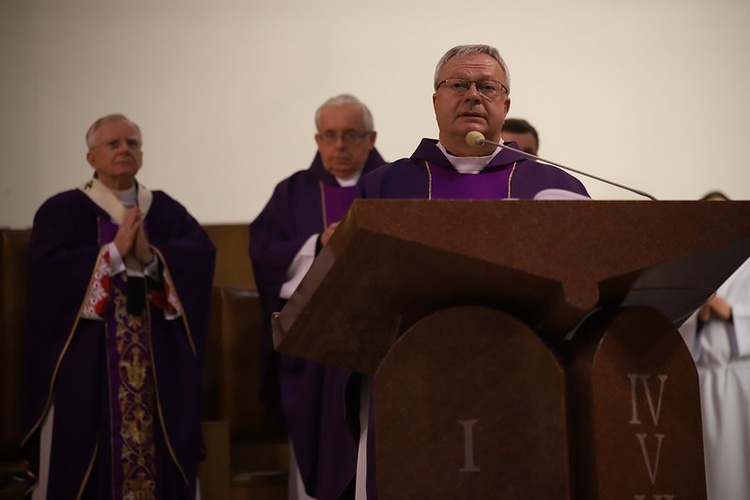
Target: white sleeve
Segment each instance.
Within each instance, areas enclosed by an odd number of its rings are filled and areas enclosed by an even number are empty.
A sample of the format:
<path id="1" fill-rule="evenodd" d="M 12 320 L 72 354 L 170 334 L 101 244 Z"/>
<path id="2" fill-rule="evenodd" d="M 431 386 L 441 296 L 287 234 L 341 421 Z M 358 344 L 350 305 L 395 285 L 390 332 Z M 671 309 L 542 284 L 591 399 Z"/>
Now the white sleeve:
<path id="1" fill-rule="evenodd" d="M 148 265 L 144 266 L 143 271 L 145 276 L 152 279 L 157 281 L 160 279 L 159 272 L 158 258 L 156 254 L 152 251 L 152 261 Z"/>
<path id="2" fill-rule="evenodd" d="M 750 355 L 750 305 L 742 303 L 744 304 L 736 304 L 732 306 L 732 320 L 736 341 L 739 356 L 746 356 Z"/>
<path id="3" fill-rule="evenodd" d="M 717 295 L 724 296 L 732 309 L 732 320 L 727 329 L 730 335 L 734 335 L 734 339 L 737 347 L 737 355 L 742 357 L 750 355 L 750 259 L 747 259 L 735 272 L 717 291 Z"/>
<path id="4" fill-rule="evenodd" d="M 113 276 L 125 271 L 126 269 L 124 261 L 117 248 L 114 242 L 110 242 L 106 246 L 109 251 L 110 263 L 110 275 Z"/>
<path id="5" fill-rule="evenodd" d="M 683 338 L 695 362 L 699 359 L 702 349 L 697 333 L 697 323 L 698 311 L 695 311 L 679 328 L 679 332 Z"/>
<path id="6" fill-rule="evenodd" d="M 316 245 L 319 234 L 316 233 L 310 236 L 300 249 L 290 265 L 286 275 L 287 281 L 281 286 L 280 297 L 283 299 L 288 299 L 296 289 L 303 278 L 310 268 L 315 258 L 315 253 Z"/>

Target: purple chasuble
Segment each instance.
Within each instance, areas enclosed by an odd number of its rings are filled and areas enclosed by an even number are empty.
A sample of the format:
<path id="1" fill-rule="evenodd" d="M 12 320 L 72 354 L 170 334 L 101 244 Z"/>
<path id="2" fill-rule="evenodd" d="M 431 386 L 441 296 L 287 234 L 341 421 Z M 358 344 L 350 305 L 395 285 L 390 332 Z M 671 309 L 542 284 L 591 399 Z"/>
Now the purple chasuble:
<path id="1" fill-rule="evenodd" d="M 28 283 L 28 327 L 26 345 L 22 452 L 28 463 L 28 487 L 39 477 L 40 434 L 46 416 L 54 403 L 54 431 L 47 473 L 48 500 L 75 498 L 195 498 L 195 485 L 203 449 L 200 416 L 201 363 L 207 336 L 215 253 L 215 248 L 204 230 L 182 205 L 162 191 L 152 191 L 153 200 L 144 220 L 151 246 L 169 275 L 183 315 L 169 320 L 155 301 L 146 301 L 144 314 L 128 314 L 126 277 L 112 275 L 102 319 L 90 319 L 80 315 L 91 281 L 96 278 L 102 244 L 112 240 L 117 229 L 110 217 L 79 188 L 54 195 L 43 203 L 35 215 L 29 250 Z M 161 271 L 159 281 L 146 279 L 145 289 L 155 297 L 164 291 Z"/>
<path id="2" fill-rule="evenodd" d="M 436 167 L 427 163 L 430 176 L 431 191 L 430 199 L 499 199 L 508 197 L 508 189 L 510 174 L 513 168 L 506 168 L 481 175 L 477 174 L 464 174 L 443 168 Z"/>
<path id="3" fill-rule="evenodd" d="M 267 407 L 281 418 L 287 426 L 298 467 L 308 494 L 320 500 L 338 500 L 348 497 L 355 477 L 357 454 L 359 383 L 359 376 L 345 369 L 278 353 L 273 349 L 270 320 L 272 313 L 280 310 L 283 305 L 279 290 L 287 279 L 287 271 L 300 249 L 311 236 L 322 233 L 326 226 L 338 221 L 344 216 L 355 196 L 356 187 L 340 187 L 335 178 L 327 172 L 318 152 L 309 168 L 295 173 L 277 185 L 270 200 L 250 226 L 250 255 L 264 313 L 264 333 L 262 345 L 262 398 Z M 370 153 L 362 172 L 363 176 L 376 169 L 385 162 L 374 148 Z M 357 402 L 355 407 L 348 406 L 349 401 Z"/>
<path id="4" fill-rule="evenodd" d="M 325 224 L 326 227 L 331 224 L 340 221 L 346 213 L 349 207 L 354 199 L 356 194 L 356 190 L 354 186 L 348 187 L 337 186 L 321 183 L 323 187 L 322 198 L 323 209 L 326 217 Z"/>
<path id="5" fill-rule="evenodd" d="M 561 189 L 588 196 L 586 189 L 578 179 L 557 167 L 528 160 L 521 154 L 504 149 L 496 154 L 478 174 L 459 174 L 438 146 L 438 141 L 424 138 L 411 156 L 385 165 L 361 178 L 358 184 L 358 195 L 362 198 L 424 199 L 435 198 L 506 199 L 533 199 L 536 194 L 545 189 Z"/>

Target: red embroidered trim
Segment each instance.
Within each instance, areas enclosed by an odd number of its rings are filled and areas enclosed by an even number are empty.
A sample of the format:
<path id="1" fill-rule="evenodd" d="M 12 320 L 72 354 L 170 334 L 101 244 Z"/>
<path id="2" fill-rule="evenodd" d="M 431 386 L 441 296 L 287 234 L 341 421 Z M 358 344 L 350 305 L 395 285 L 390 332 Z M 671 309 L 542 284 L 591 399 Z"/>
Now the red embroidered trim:
<path id="1" fill-rule="evenodd" d="M 102 316 L 106 313 L 106 309 L 111 292 L 110 265 L 110 254 L 108 248 L 103 254 L 98 267 L 95 273 L 94 282 L 92 288 L 92 297 L 94 311 L 97 315 Z"/>

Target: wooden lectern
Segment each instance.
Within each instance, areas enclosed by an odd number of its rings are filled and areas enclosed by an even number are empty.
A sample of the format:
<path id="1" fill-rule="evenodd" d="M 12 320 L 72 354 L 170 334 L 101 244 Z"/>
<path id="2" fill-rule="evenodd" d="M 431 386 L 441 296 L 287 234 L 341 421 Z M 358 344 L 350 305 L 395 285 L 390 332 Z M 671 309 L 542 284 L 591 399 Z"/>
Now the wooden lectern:
<path id="1" fill-rule="evenodd" d="M 274 317 L 274 340 L 278 351 L 373 374 L 378 493 L 381 498 L 490 498 L 597 499 L 705 498 L 700 402 L 695 365 L 676 328 L 750 256 L 750 202 L 357 200 L 284 309 Z"/>

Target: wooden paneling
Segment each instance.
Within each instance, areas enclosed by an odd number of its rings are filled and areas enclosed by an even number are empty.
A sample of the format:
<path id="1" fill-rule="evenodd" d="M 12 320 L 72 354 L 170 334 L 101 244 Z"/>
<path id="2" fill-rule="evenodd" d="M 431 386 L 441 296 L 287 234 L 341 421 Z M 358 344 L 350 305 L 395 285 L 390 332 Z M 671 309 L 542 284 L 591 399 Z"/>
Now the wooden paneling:
<path id="1" fill-rule="evenodd" d="M 250 289 L 256 289 L 254 278 L 249 256 L 249 224 L 214 224 L 203 226 L 217 249 L 216 264 L 214 276 L 214 286 Z"/>

